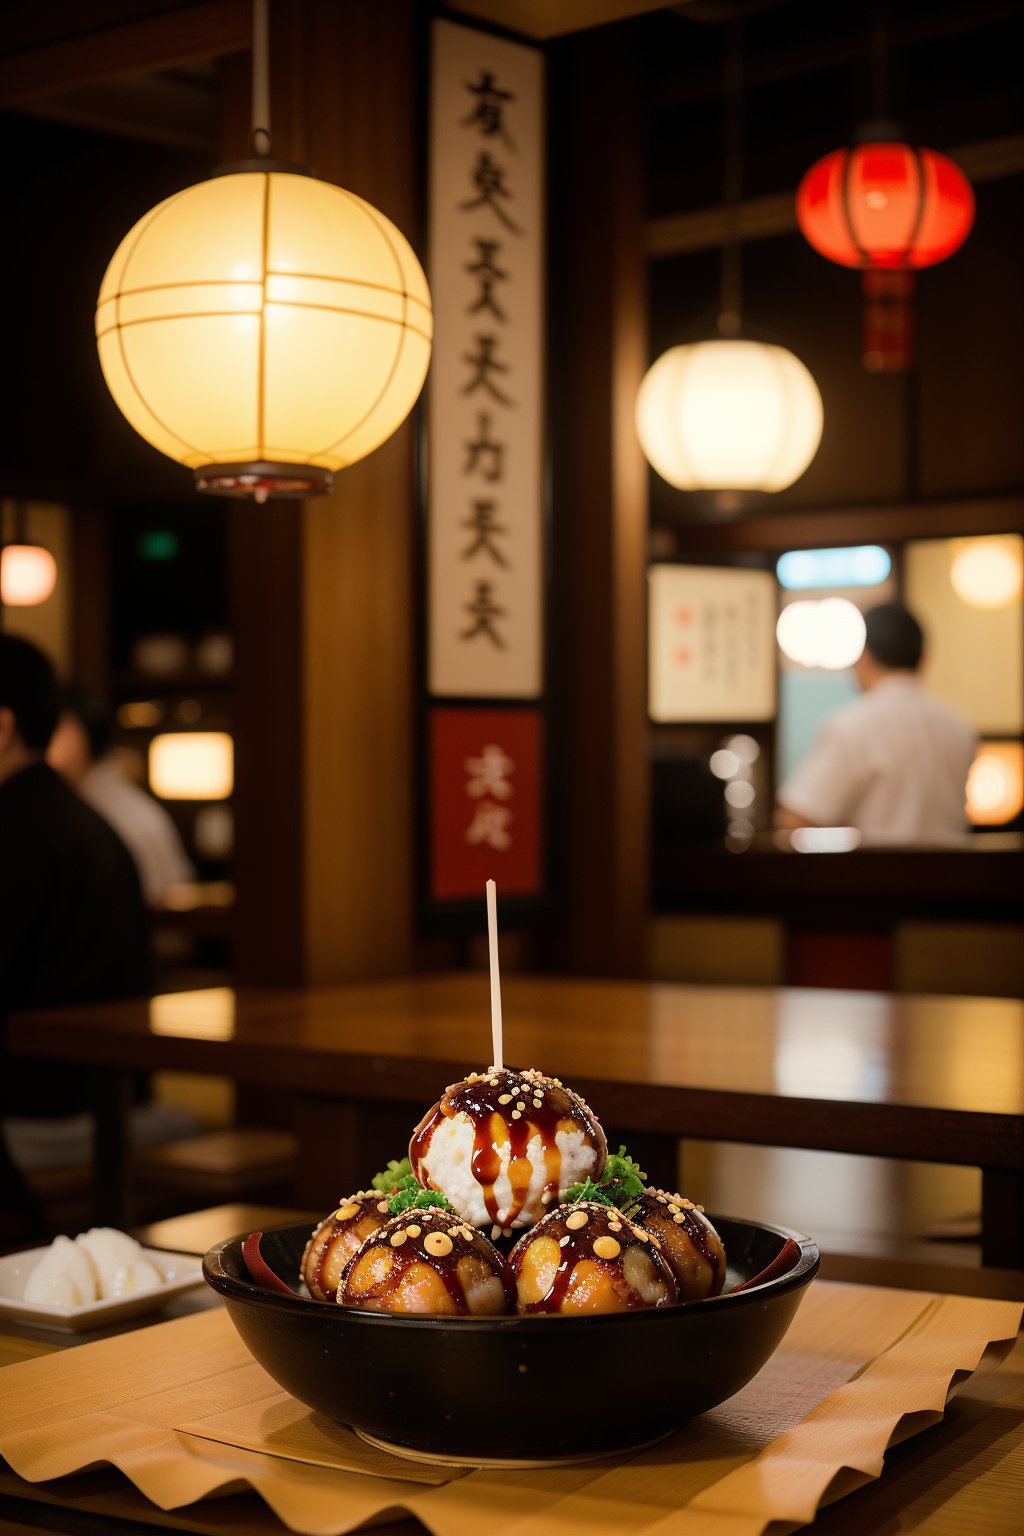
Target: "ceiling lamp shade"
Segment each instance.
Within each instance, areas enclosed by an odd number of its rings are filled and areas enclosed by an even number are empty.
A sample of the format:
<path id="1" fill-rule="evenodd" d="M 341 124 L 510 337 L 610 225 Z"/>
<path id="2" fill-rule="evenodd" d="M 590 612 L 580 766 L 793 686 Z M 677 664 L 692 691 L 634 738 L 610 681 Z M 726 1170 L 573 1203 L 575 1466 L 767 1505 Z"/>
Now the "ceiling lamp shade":
<path id="1" fill-rule="evenodd" d="M 739 339 L 720 339 L 673 347 L 656 360 L 644 378 L 636 401 L 636 427 L 643 451 L 656 472 L 671 484 L 683 490 L 780 491 L 791 484 L 803 473 L 815 455 L 822 435 L 823 411 L 820 393 L 810 371 L 790 352 L 780 346 Z"/>
<path id="2" fill-rule="evenodd" d="M 969 180 L 953 161 L 932 150 L 888 138 L 830 152 L 808 170 L 797 189 L 796 210 L 800 229 L 813 248 L 832 262 L 862 271 L 865 302 L 863 354 L 865 365 L 873 371 L 900 371 L 909 367 L 913 357 L 912 301 L 914 272 L 947 259 L 965 242 L 974 221 L 975 199 Z"/>
<path id="3" fill-rule="evenodd" d="M 42 546 L 25 543 L 12 543 L 0 547 L 0 604 L 7 606 L 34 606 L 46 601 L 54 590 L 57 578 L 57 566 L 54 556 Z"/>
<path id="4" fill-rule="evenodd" d="M 256 497 L 302 495 L 329 490 L 333 473 L 368 455 L 391 435 L 410 412 L 422 388 L 431 351 L 432 313 L 429 290 L 420 264 L 402 233 L 376 209 L 355 195 L 280 160 L 245 161 L 167 199 L 143 217 L 121 242 L 103 278 L 95 314 L 100 365 L 115 401 L 132 426 L 159 451 L 193 469 L 199 489 Z"/>
<path id="5" fill-rule="evenodd" d="M 950 577 L 953 588 L 962 601 L 973 607 L 985 609 L 999 609 L 1019 600 L 1024 586 L 1024 542 L 1018 534 L 953 540 Z"/>

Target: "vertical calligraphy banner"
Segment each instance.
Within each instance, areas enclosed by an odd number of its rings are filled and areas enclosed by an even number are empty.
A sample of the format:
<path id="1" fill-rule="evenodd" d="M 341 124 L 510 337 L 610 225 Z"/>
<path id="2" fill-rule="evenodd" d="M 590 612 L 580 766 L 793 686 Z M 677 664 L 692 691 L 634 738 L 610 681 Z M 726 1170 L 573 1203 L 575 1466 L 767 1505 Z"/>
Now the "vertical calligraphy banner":
<path id="1" fill-rule="evenodd" d="M 543 572 L 544 66 L 538 51 L 450 22 L 433 22 L 430 128 L 429 278 L 434 310 L 434 341 L 429 389 L 427 691 L 438 698 L 538 699 L 543 691 Z"/>

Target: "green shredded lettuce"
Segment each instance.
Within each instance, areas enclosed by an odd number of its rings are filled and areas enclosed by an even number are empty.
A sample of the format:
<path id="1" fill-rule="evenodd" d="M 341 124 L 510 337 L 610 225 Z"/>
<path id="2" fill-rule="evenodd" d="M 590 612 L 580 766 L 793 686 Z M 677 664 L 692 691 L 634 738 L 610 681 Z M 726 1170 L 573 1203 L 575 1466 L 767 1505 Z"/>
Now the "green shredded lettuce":
<path id="1" fill-rule="evenodd" d="M 410 1173 L 401 1180 L 389 1203 L 389 1210 L 393 1215 L 412 1208 L 438 1208 L 448 1211 L 452 1210 L 450 1203 L 444 1195 L 439 1192 L 423 1188 Z"/>
<path id="2" fill-rule="evenodd" d="M 400 1161 L 390 1160 L 386 1169 L 374 1176 L 371 1180 L 371 1187 L 382 1193 L 390 1193 L 401 1183 L 404 1178 L 411 1176 L 411 1166 L 408 1155 Z"/>
<path id="3" fill-rule="evenodd" d="M 590 1178 L 561 1192 L 560 1199 L 562 1203 L 598 1202 L 626 1211 L 645 1191 L 647 1175 L 627 1153 L 625 1146 L 621 1145 L 618 1152 L 608 1154 L 600 1183 L 594 1183 Z"/>
<path id="4" fill-rule="evenodd" d="M 389 1210 L 393 1215 L 411 1208 L 438 1208 L 450 1211 L 452 1207 L 446 1197 L 438 1192 L 423 1188 L 412 1174 L 410 1160 L 406 1157 L 399 1161 L 390 1160 L 386 1169 L 374 1176 L 370 1181 L 372 1188 L 390 1197 Z"/>

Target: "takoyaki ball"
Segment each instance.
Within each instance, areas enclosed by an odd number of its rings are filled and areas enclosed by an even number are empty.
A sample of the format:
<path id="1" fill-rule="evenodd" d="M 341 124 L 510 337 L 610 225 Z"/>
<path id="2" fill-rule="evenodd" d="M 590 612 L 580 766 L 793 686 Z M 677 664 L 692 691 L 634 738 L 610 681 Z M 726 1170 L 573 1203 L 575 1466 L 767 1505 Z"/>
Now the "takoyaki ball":
<path id="1" fill-rule="evenodd" d="M 563 1084 L 534 1070 L 491 1069 L 450 1086 L 415 1129 L 408 1151 L 413 1172 L 422 1185 L 442 1192 L 462 1219 L 479 1228 L 492 1227 L 491 1235 L 532 1226 L 558 1201 L 559 1191 L 587 1178 L 599 1179 L 605 1163 L 608 1143 L 599 1121 L 582 1099 Z"/>
<path id="2" fill-rule="evenodd" d="M 496 1316 L 514 1310 L 514 1286 L 505 1260 L 489 1240 L 448 1211 L 413 1208 L 395 1216 L 369 1236 L 347 1266 L 338 1291 L 339 1304 L 373 1311 L 438 1316 Z"/>
<path id="3" fill-rule="evenodd" d="M 314 1300 L 335 1302 L 342 1272 L 367 1237 L 391 1219 L 388 1195 L 371 1190 L 356 1193 L 343 1202 L 315 1229 L 304 1251 L 301 1266 L 301 1276 Z"/>
<path id="4" fill-rule="evenodd" d="M 660 1251 L 659 1239 L 635 1224 L 617 1209 L 598 1202 L 582 1202 L 559 1206 L 517 1242 L 508 1260 L 516 1283 L 518 1313 L 586 1314 L 660 1308 L 678 1301 L 678 1289 L 673 1272 Z"/>
<path id="5" fill-rule="evenodd" d="M 671 1266 L 679 1286 L 680 1300 L 686 1301 L 702 1299 L 720 1294 L 726 1277 L 726 1255 L 721 1238 L 700 1207 L 679 1195 L 650 1187 L 630 1208 L 630 1215 L 637 1224 L 659 1240 L 662 1254 Z"/>

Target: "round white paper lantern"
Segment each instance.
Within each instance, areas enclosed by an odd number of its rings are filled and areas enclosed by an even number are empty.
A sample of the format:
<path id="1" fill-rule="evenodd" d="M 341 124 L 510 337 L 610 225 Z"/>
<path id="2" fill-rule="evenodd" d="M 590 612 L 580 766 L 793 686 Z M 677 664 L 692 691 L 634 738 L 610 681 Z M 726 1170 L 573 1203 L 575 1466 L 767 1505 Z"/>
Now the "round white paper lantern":
<path id="1" fill-rule="evenodd" d="M 145 215 L 123 240 L 104 275 L 95 315 L 100 364 L 114 399 L 133 427 L 160 451 L 194 470 L 199 488 L 240 495 L 299 495 L 329 489 L 332 473 L 371 453 L 399 427 L 420 394 L 431 353 L 432 303 L 423 270 L 403 234 L 380 212 L 354 194 L 277 161 L 252 161 L 174 195 Z"/>
<path id="2" fill-rule="evenodd" d="M 813 459 L 821 438 L 823 419 L 822 399 L 811 373 L 791 352 L 779 346 L 739 339 L 721 339 L 671 348 L 652 365 L 641 385 L 636 404 L 636 427 L 643 451 L 658 475 L 684 491 L 711 489 L 780 491 L 797 479 Z"/>
<path id="3" fill-rule="evenodd" d="M 40 545 L 13 543 L 0 547 L 0 602 L 7 606 L 34 606 L 46 601 L 54 590 L 57 578 L 57 567 L 54 555 Z"/>

